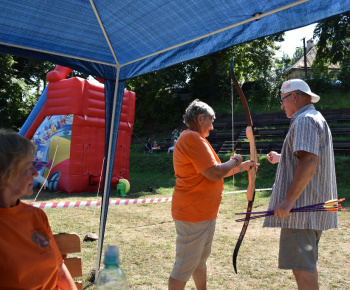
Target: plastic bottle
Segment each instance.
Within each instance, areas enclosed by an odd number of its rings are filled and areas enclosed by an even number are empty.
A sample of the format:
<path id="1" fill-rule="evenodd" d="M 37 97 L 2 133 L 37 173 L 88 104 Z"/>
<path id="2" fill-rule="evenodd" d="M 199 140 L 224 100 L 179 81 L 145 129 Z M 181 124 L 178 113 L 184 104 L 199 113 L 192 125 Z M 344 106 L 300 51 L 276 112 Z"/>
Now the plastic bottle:
<path id="1" fill-rule="evenodd" d="M 105 253 L 104 262 L 105 266 L 100 272 L 97 279 L 96 284 L 96 289 L 105 289 L 122 290 L 129 289 L 128 282 L 126 277 L 123 271 L 119 266 L 119 252 L 117 246 L 108 246 L 108 247 Z"/>

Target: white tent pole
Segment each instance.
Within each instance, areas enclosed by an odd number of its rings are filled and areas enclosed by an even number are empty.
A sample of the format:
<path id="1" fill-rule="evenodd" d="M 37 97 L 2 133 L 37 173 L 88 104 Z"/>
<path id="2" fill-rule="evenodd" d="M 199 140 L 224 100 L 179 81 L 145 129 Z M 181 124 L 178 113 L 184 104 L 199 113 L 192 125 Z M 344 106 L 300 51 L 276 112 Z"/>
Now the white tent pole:
<path id="1" fill-rule="evenodd" d="M 164 49 L 142 57 L 123 64 L 122 65 L 122 66 L 126 66 L 132 63 L 138 62 L 139 61 L 162 53 L 182 46 L 186 44 L 191 43 L 209 36 L 217 34 L 221 32 L 250 22 L 255 21 L 267 16 L 281 11 L 301 4 L 305 2 L 308 2 L 310 0 L 299 0 L 297 1 L 289 4 L 275 9 L 265 13 L 257 14 L 250 18 L 242 21 L 223 28 L 209 33 L 190 40 L 181 43 Z"/>
<path id="2" fill-rule="evenodd" d="M 70 55 L 59 53 L 57 53 L 45 50 L 37 49 L 30 47 L 18 45 L 14 45 L 14 44 L 2 42 L 0 40 L 0 45 L 2 45 L 17 48 L 26 50 L 31 51 L 40 52 L 38 53 L 43 53 L 51 55 L 66 57 L 66 58 L 80 60 L 93 63 L 97 63 L 110 66 L 116 67 L 117 65 L 113 63 L 111 63 L 99 61 L 92 59 L 80 57 L 74 55 Z"/>
<path id="3" fill-rule="evenodd" d="M 115 60 L 117 65 L 119 66 L 119 63 L 116 55 L 115 54 L 115 53 L 109 38 L 107 34 L 104 26 L 101 20 L 97 10 L 96 8 L 93 0 L 90 0 L 90 3 L 94 11 L 96 17 L 99 23 L 104 35 L 109 47 L 112 54 Z"/>
<path id="4" fill-rule="evenodd" d="M 100 266 L 102 251 L 104 236 L 104 229 L 103 225 L 105 222 L 105 217 L 106 205 L 109 201 L 109 197 L 107 201 L 107 187 L 109 181 L 107 177 L 109 176 L 109 172 L 113 170 L 111 167 L 111 162 L 110 158 L 111 154 L 112 140 L 113 135 L 114 127 L 115 126 L 114 121 L 116 109 L 116 104 L 118 92 L 119 78 L 120 71 L 120 67 L 118 65 L 117 70 L 116 81 L 114 94 L 113 101 L 112 113 L 110 130 L 109 134 L 109 138 L 108 151 L 106 158 L 106 169 L 104 178 L 103 183 L 104 181 L 104 186 L 102 202 L 101 207 L 100 224 L 99 229 L 98 250 L 96 263 L 95 278 L 95 283 L 98 276 Z"/>

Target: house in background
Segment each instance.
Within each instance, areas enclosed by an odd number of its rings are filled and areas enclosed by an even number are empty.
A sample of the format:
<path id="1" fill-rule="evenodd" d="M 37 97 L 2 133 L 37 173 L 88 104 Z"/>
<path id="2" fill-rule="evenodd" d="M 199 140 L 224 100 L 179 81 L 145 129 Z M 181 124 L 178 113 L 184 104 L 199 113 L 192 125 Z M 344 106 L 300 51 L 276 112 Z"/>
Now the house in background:
<path id="1" fill-rule="evenodd" d="M 305 63 L 304 56 L 302 56 L 297 62 L 284 71 L 284 72 L 280 75 L 287 80 L 296 78 L 303 79 L 306 77 L 305 72 Z M 312 64 L 315 59 L 316 55 L 316 49 L 314 45 L 314 43 L 312 39 L 311 39 L 307 41 L 306 54 L 306 72 L 308 77 L 312 76 L 312 72 L 311 68 Z M 332 71 L 335 75 L 337 71 L 339 71 L 340 68 L 338 64 L 330 64 L 328 67 L 330 71 Z"/>

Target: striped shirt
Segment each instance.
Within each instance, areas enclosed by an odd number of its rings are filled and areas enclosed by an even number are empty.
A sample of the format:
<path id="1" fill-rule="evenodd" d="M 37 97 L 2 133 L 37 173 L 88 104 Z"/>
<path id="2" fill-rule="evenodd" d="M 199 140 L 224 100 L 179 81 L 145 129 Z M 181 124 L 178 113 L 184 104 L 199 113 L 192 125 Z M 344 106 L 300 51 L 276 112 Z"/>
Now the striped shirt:
<path id="1" fill-rule="evenodd" d="M 282 149 L 269 205 L 269 210 L 273 210 L 285 197 L 292 183 L 298 160 L 295 154 L 299 151 L 304 151 L 312 153 L 318 156 L 318 162 L 314 175 L 300 196 L 296 201 L 294 207 L 300 207 L 324 202 L 333 199 L 337 199 L 337 190 L 332 139 L 331 133 L 326 121 L 320 112 L 316 111 L 313 103 L 305 106 L 293 115 L 288 133 L 285 139 Z M 277 218 L 273 216 L 266 217 L 264 222 L 263 227 L 274 227 L 304 229 L 325 230 L 337 227 L 338 215 L 336 212 L 296 212 L 285 218 Z"/>

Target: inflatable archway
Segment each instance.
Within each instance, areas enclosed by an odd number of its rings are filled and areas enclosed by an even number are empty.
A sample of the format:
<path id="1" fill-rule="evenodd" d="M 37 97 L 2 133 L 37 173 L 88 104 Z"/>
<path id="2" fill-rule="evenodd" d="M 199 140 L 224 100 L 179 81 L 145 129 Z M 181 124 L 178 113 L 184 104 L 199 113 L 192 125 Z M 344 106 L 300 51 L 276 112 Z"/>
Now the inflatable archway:
<path id="1" fill-rule="evenodd" d="M 47 74 L 48 85 L 19 133 L 34 142 L 37 147 L 35 158 L 36 168 L 43 177 L 48 177 L 47 189 L 72 193 L 91 191 L 97 190 L 99 184 L 104 157 L 105 139 L 105 115 L 104 84 L 90 81 L 77 77 L 66 79 L 67 75 L 73 70 L 60 66 L 56 66 L 55 70 Z M 116 187 L 119 179 L 129 179 L 129 161 L 131 136 L 134 122 L 135 102 L 135 92 L 125 90 L 120 120 L 112 182 L 112 188 Z"/>

